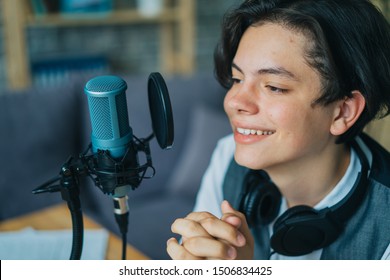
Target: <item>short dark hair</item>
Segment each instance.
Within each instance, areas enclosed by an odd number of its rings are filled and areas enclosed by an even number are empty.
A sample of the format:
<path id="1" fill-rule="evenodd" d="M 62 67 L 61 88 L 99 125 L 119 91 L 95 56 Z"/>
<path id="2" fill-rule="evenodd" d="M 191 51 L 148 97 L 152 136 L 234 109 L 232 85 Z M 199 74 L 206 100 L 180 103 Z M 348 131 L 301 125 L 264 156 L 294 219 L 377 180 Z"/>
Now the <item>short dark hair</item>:
<path id="1" fill-rule="evenodd" d="M 222 27 L 222 35 L 214 54 L 216 79 L 226 88 L 230 88 L 232 84 L 231 66 L 241 38 L 247 28 L 269 22 L 273 22 L 302 33 L 314 43 L 306 53 L 307 62 L 321 75 L 323 88 L 321 97 L 313 103 L 326 105 L 351 95 L 352 90 L 359 90 L 367 101 L 363 112 L 356 123 L 346 132 L 338 138 L 337 142 L 342 143 L 351 140 L 362 131 L 366 124 L 375 118 L 380 118 L 390 114 L 390 27 L 388 22 L 381 12 L 368 0 L 246 0 L 242 4 L 227 12 L 224 17 Z"/>

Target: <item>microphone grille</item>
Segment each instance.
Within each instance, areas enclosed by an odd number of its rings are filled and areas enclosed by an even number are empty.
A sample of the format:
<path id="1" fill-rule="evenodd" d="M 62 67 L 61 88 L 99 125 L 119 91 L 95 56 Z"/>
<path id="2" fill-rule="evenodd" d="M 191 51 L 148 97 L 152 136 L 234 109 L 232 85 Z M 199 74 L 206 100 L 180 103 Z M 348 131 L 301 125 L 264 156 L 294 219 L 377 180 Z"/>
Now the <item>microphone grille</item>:
<path id="1" fill-rule="evenodd" d="M 122 136 L 127 134 L 130 132 L 130 128 L 128 118 L 128 113 L 126 97 L 125 92 L 123 92 L 123 93 L 116 96 L 116 100 L 117 114 L 119 130 L 120 135 Z"/>
<path id="2" fill-rule="evenodd" d="M 89 102 L 93 132 L 96 138 L 101 139 L 112 139 L 113 137 L 112 122 L 112 118 L 109 103 L 109 97 L 101 98 L 92 97 L 88 97 Z"/>
<path id="3" fill-rule="evenodd" d="M 93 135 L 97 139 L 103 140 L 118 139 L 131 133 L 131 129 L 129 125 L 128 116 L 126 97 L 126 93 L 127 85 L 125 81 L 119 77 L 115 76 L 98 76 L 88 81 L 85 86 L 85 92 L 88 97 Z"/>
<path id="4" fill-rule="evenodd" d="M 87 91 L 99 93 L 115 91 L 119 90 L 123 90 L 127 88 L 126 82 L 122 79 L 116 76 L 99 76 L 88 81 L 85 87 Z"/>

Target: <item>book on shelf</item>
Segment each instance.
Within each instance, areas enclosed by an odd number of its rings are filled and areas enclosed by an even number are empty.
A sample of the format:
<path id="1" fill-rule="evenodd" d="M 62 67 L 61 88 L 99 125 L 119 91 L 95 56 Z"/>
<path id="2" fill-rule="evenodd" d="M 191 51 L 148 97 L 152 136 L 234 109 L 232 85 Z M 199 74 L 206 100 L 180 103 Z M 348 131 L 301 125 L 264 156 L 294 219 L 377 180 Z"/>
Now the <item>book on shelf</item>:
<path id="1" fill-rule="evenodd" d="M 34 14 L 38 16 L 43 15 L 50 13 L 69 14 L 92 13 L 103 13 L 112 11 L 113 3 L 112 5 L 112 0 L 30 0 L 31 7 Z"/>
<path id="2" fill-rule="evenodd" d="M 55 56 L 37 59 L 31 62 L 31 68 L 34 86 L 54 86 L 65 82 L 74 77 L 91 77 L 104 74 L 110 72 L 110 66 L 107 57 L 103 54 L 90 54 L 68 55 L 63 55 L 59 54 Z"/>

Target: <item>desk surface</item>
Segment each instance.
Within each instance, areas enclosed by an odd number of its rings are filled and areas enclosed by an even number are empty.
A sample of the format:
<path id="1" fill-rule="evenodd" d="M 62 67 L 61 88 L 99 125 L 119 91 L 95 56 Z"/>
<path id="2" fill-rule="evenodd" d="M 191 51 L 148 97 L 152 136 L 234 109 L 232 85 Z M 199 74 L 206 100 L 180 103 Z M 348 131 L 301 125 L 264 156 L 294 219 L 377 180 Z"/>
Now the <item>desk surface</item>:
<path id="1" fill-rule="evenodd" d="M 64 203 L 56 206 L 48 208 L 19 217 L 0 222 L 0 231 L 19 230 L 28 227 L 33 227 L 34 229 L 41 230 L 68 229 L 72 229 L 72 223 L 70 213 L 66 205 Z M 122 240 L 111 232 L 109 235 L 106 259 L 111 260 L 121 260 L 122 244 Z M 129 244 L 127 247 L 127 259 L 140 260 L 147 260 L 148 258 Z M 103 227 L 84 215 L 83 217 L 84 229 L 99 229 Z"/>

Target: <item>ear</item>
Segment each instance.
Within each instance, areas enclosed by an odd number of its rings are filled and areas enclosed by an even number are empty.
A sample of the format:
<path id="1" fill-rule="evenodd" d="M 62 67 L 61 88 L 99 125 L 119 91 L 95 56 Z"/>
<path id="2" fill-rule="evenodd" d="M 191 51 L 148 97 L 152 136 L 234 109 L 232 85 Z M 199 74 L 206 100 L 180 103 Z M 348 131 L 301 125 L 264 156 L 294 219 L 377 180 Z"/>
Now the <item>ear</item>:
<path id="1" fill-rule="evenodd" d="M 331 126 L 330 131 L 333 135 L 340 135 L 346 132 L 349 128 L 353 126 L 360 116 L 364 109 L 365 105 L 365 99 L 361 92 L 357 90 L 351 92 L 352 96 L 351 97 L 347 97 L 341 101 L 338 102 L 335 108 L 334 113 L 334 118 Z"/>

